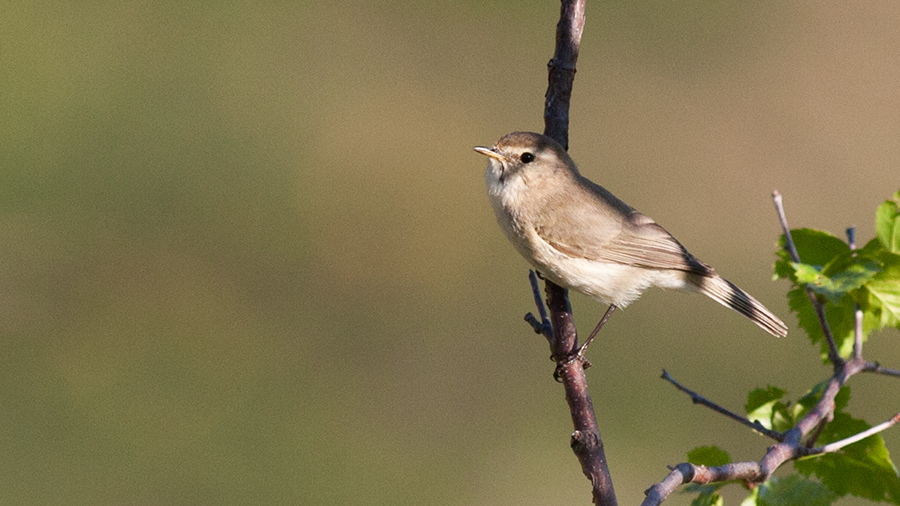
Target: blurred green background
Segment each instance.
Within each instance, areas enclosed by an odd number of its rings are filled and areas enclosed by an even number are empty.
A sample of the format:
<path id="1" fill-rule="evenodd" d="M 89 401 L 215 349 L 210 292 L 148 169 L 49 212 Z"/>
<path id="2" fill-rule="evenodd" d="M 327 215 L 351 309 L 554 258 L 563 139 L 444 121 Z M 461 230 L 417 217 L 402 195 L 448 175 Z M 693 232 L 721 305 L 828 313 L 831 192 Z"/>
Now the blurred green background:
<path id="1" fill-rule="evenodd" d="M 533 309 L 525 265 L 498 229 L 483 189 L 484 158 L 470 150 L 513 130 L 541 130 L 547 62 L 552 54 L 559 2 L 100 2 L 3 2 L 0 9 L 0 504 L 144 505 L 311 504 L 445 504 L 456 505 L 589 504 L 589 486 L 568 446 L 571 424 L 544 340 L 532 333 L 521 317 Z M 840 2 L 590 2 L 572 106 L 571 151 L 584 173 L 664 225 L 699 257 L 764 302 L 795 329 L 781 341 L 703 297 L 655 291 L 613 318 L 589 354 L 595 365 L 588 375 L 620 502 L 632 505 L 695 445 L 718 444 L 737 459 L 759 459 L 768 441 L 691 402 L 658 378 L 663 366 L 685 384 L 738 411 L 749 389 L 775 383 L 795 398 L 828 374 L 786 308 L 786 282 L 770 282 L 778 226 L 769 193 L 783 192 L 790 222 L 839 234 L 855 224 L 863 241 L 873 236 L 874 208 L 900 187 L 899 3 L 887 0 L 859 5 Z M 897 411 L 900 385 L 883 378 L 854 377 L 852 413 L 878 424 Z M 872 340 L 867 357 L 900 367 L 896 334 Z M 606 308 L 574 294 L 577 322 L 586 330 Z M 888 448 L 900 457 L 900 434 L 885 433 Z M 688 504 L 687 496 L 673 496 L 667 504 Z"/>

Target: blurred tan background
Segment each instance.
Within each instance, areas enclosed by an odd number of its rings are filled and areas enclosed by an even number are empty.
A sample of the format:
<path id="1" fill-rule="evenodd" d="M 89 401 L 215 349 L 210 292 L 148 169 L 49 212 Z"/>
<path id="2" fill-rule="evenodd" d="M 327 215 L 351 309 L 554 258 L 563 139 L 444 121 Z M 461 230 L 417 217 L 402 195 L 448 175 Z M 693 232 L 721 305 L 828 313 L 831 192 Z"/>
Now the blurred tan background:
<path id="1" fill-rule="evenodd" d="M 0 14 L 0 504 L 142 505 L 351 504 L 533 505 L 590 503 L 589 488 L 568 445 L 571 424 L 546 345 L 521 319 L 533 307 L 525 266 L 495 224 L 483 187 L 484 158 L 470 150 L 513 130 L 541 130 L 543 97 L 559 2 L 175 2 L 3 2 Z M 664 367 L 685 384 L 740 412 L 748 390 L 774 383 L 795 398 L 828 374 L 786 308 L 786 282 L 770 282 L 778 226 L 769 194 L 783 192 L 791 225 L 824 229 L 841 236 L 846 225 L 857 225 L 862 242 L 873 236 L 874 208 L 900 187 L 900 4 L 888 0 L 848 5 L 842 2 L 590 3 L 572 106 L 571 151 L 584 173 L 661 223 L 698 256 L 782 315 L 794 330 L 780 341 L 705 298 L 655 291 L 613 318 L 590 353 L 589 381 L 621 505 L 639 503 L 645 490 L 695 446 L 717 444 L 737 459 L 759 459 L 769 442 L 691 402 L 657 377 Z M 852 413 L 877 424 L 897 411 L 900 385 L 880 377 L 854 377 Z M 898 367 L 897 333 L 873 340 L 867 356 Z M 575 295 L 576 320 L 586 332 L 606 308 Z M 900 438 L 896 429 L 884 437 L 897 460 Z M 690 498 L 676 495 L 666 504 L 687 504 Z"/>

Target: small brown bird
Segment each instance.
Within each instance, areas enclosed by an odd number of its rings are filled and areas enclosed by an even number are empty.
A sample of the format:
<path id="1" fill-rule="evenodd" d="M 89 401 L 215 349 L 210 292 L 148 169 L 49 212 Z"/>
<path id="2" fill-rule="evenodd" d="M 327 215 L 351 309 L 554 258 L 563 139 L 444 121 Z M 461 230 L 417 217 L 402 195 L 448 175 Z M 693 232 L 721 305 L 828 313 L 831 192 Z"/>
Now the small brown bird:
<path id="1" fill-rule="evenodd" d="M 503 137 L 492 147 L 475 147 L 475 151 L 490 157 L 486 180 L 489 198 L 501 228 L 520 254 L 544 276 L 558 285 L 578 291 L 611 306 L 623 308 L 635 300 L 649 287 L 673 288 L 699 292 L 745 316 L 775 337 L 787 335 L 787 326 L 753 297 L 714 272 L 713 268 L 695 258 L 671 235 L 653 220 L 630 207 L 602 187 L 582 176 L 564 148 L 551 138 L 536 133 L 514 132 Z"/>

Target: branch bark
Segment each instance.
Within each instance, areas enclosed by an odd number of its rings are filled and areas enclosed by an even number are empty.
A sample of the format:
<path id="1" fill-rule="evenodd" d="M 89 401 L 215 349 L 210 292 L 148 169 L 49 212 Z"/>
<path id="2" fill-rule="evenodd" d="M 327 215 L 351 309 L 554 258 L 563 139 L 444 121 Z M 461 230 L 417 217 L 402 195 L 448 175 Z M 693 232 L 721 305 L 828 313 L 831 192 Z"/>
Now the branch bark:
<path id="1" fill-rule="evenodd" d="M 774 472 L 787 461 L 814 454 L 837 451 L 840 447 L 858 440 L 859 436 L 843 444 L 810 449 L 804 444 L 803 439 L 832 416 L 835 408 L 834 398 L 849 378 L 865 369 L 867 363 L 861 359 L 854 359 L 844 362 L 828 381 L 816 405 L 794 427 L 783 434 L 783 440 L 769 447 L 760 462 L 742 462 L 708 468 L 688 463 L 676 465 L 665 479 L 648 489 L 642 506 L 658 506 L 682 484 L 693 483 L 701 484 L 737 480 L 750 484 L 762 483 L 771 477 Z M 899 416 L 895 415 L 892 419 L 878 426 L 876 431 L 862 433 L 864 437 L 886 429 L 897 423 Z"/>
<path id="2" fill-rule="evenodd" d="M 584 473 L 592 483 L 593 503 L 602 506 L 616 506 L 617 502 L 584 371 L 583 362 L 566 360 L 578 349 L 577 333 L 566 290 L 548 280 L 545 284 L 547 300 L 553 332 L 550 344 L 552 356 L 558 361 L 557 371 L 564 387 L 574 427 L 571 439 L 571 446 L 581 464 Z M 585 19 L 585 0 L 561 0 L 560 18 L 556 29 L 556 46 L 554 55 L 548 64 L 548 87 L 545 96 L 544 133 L 568 149 L 569 107 L 577 60 Z"/>
<path id="3" fill-rule="evenodd" d="M 585 20 L 585 0 L 562 0 L 561 5 L 560 19 L 557 25 L 555 54 L 548 64 L 548 87 L 545 97 L 545 108 L 544 112 L 545 128 L 544 134 L 552 138 L 568 149 L 568 134 L 570 99 L 576 70 L 576 66 Z"/>
<path id="4" fill-rule="evenodd" d="M 738 422 L 747 426 L 763 435 L 780 442 L 784 440 L 784 435 L 776 431 L 765 428 L 759 421 L 752 421 L 733 412 L 709 400 L 695 392 L 685 387 L 678 382 L 664 369 L 661 377 L 673 384 L 676 388 L 690 396 L 693 403 L 703 405 Z"/>

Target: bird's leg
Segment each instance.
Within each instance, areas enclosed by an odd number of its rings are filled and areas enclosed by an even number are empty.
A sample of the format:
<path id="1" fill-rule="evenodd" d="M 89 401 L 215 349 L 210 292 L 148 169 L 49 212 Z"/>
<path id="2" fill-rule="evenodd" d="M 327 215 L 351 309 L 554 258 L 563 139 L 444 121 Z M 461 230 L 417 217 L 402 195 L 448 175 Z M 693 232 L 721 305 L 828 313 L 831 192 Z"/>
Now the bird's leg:
<path id="1" fill-rule="evenodd" d="M 584 358 L 587 348 L 615 310 L 617 306 L 611 304 L 604 315 L 600 320 L 583 345 L 579 347 L 577 352 L 569 359 L 570 362 L 575 360 L 584 361 Z"/>
<path id="2" fill-rule="evenodd" d="M 582 363 L 585 370 L 592 365 L 585 358 L 586 349 L 615 310 L 617 306 L 611 304 L 604 315 L 593 330 L 584 344 L 580 346 L 576 352 L 569 355 L 567 357 L 557 361 L 557 366 L 553 375 L 555 380 L 560 381 L 560 377 L 563 367 L 574 362 L 578 361 Z"/>

